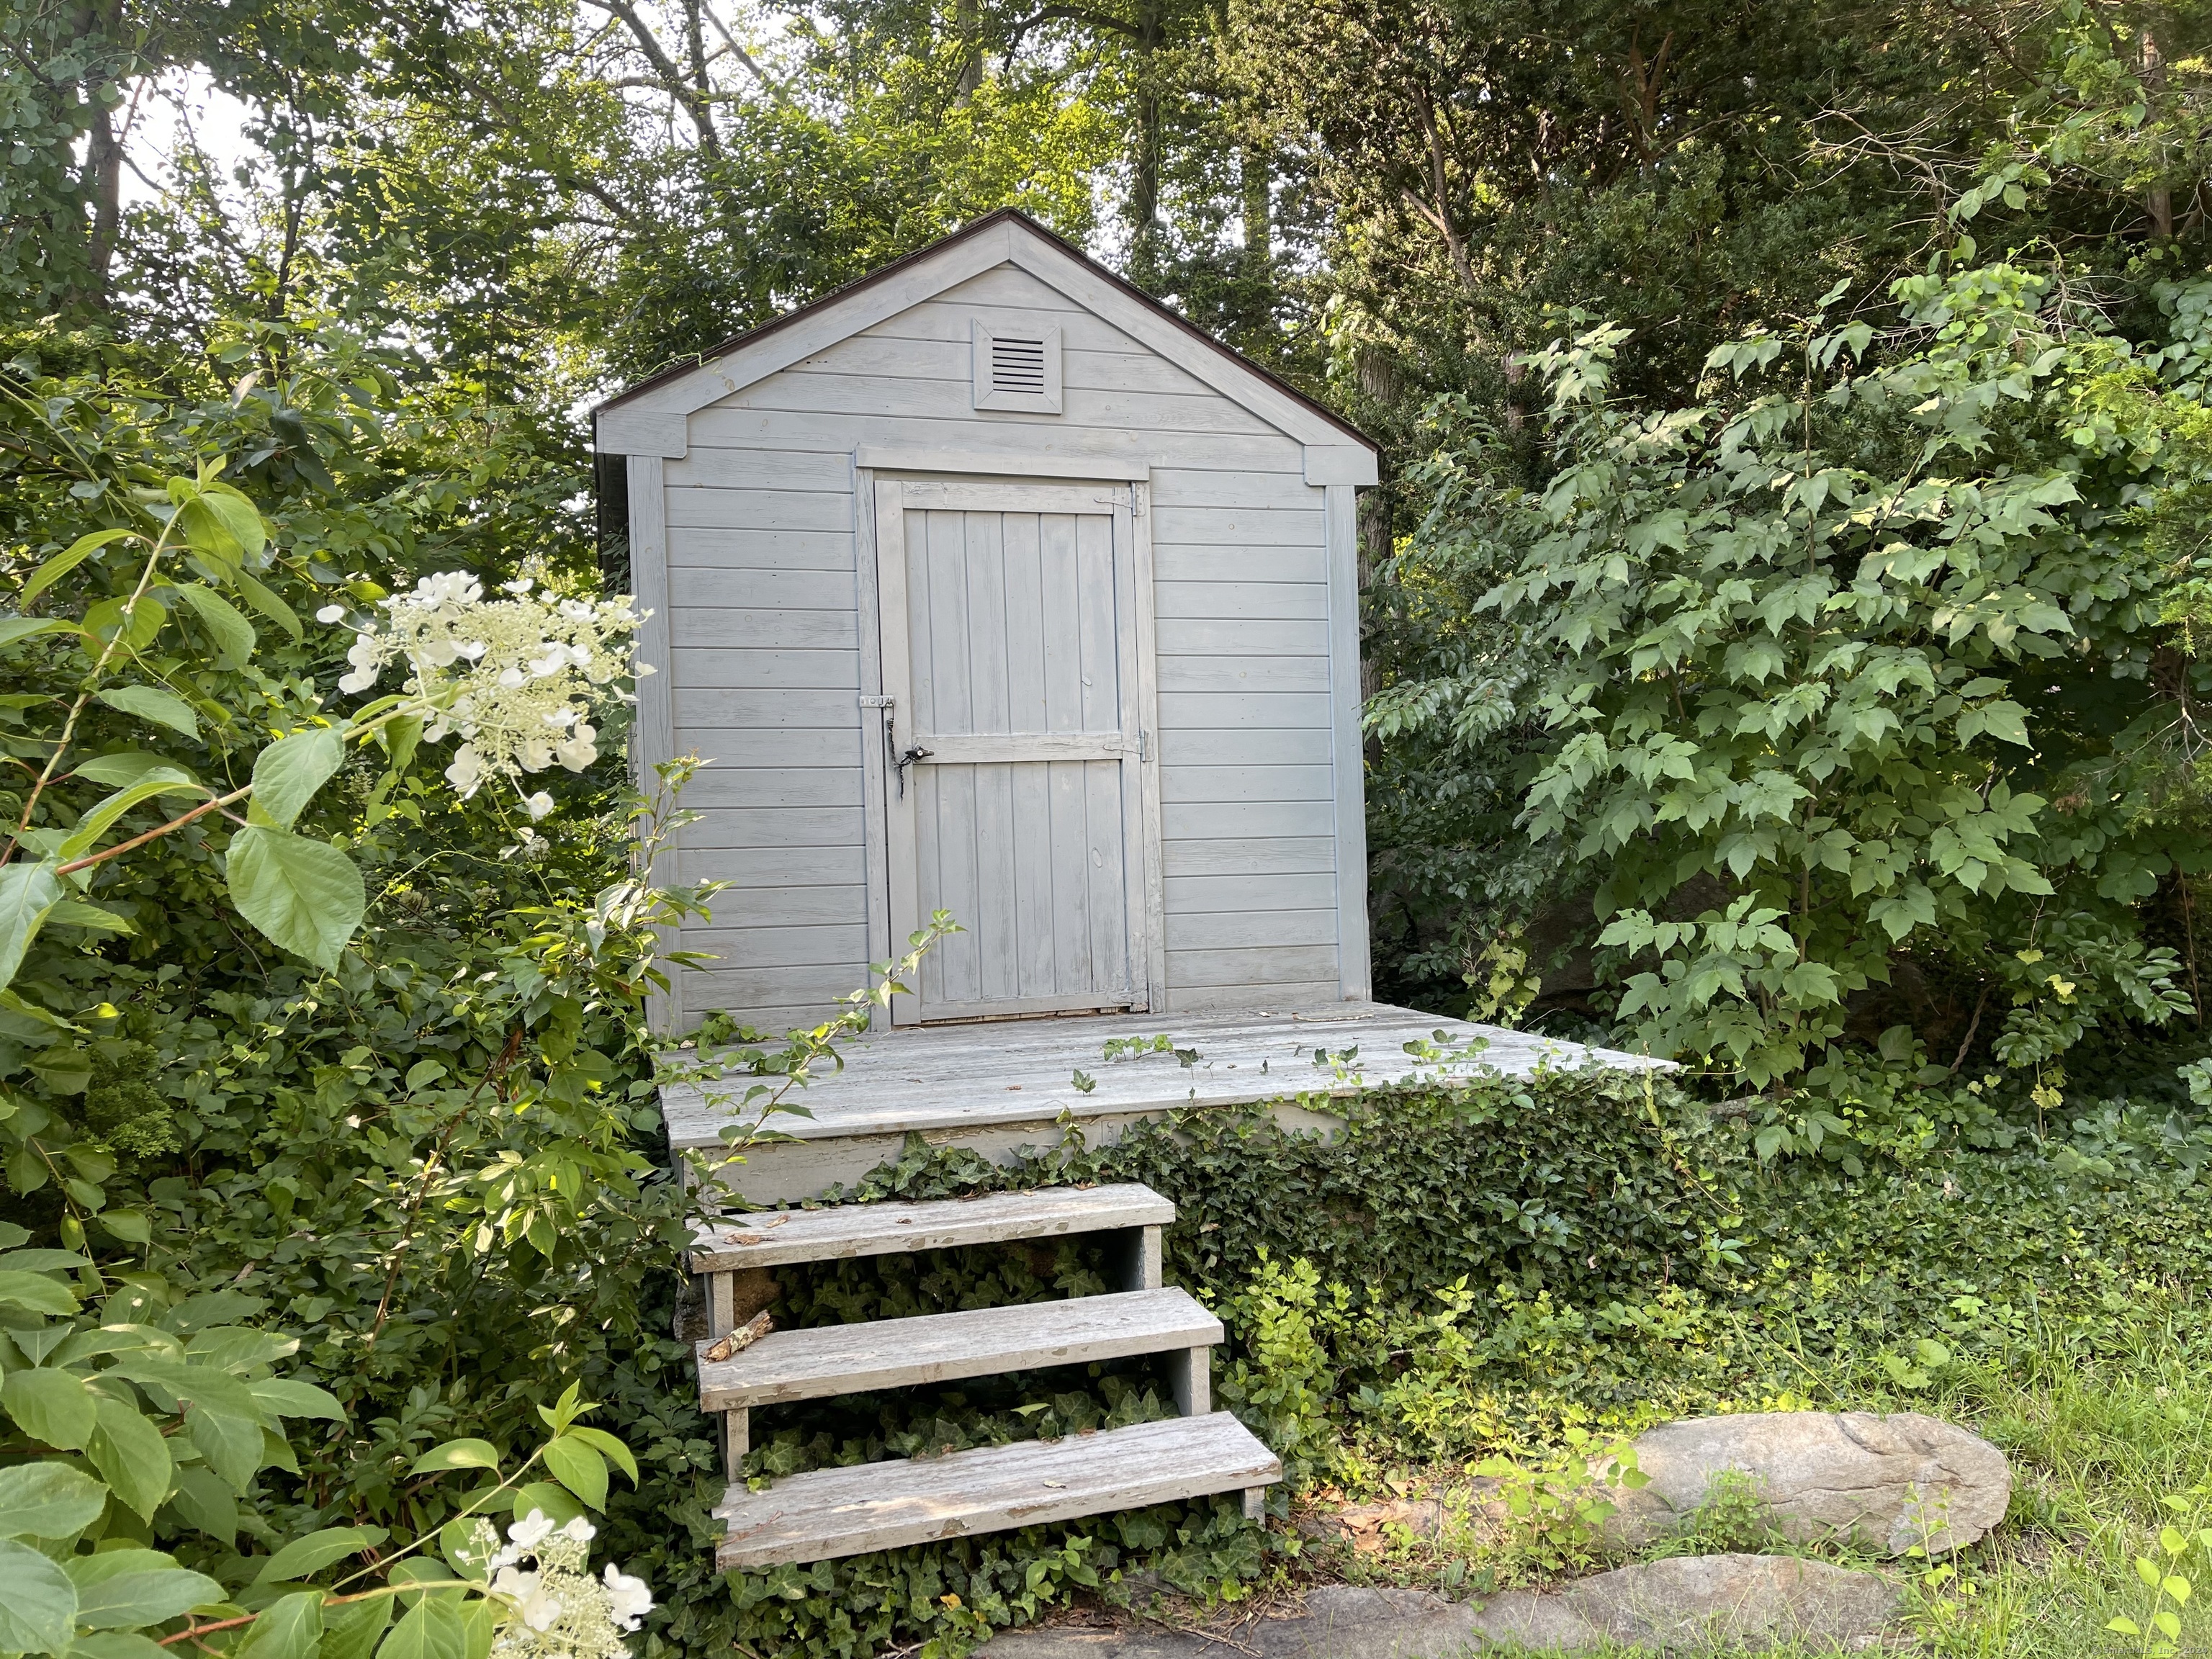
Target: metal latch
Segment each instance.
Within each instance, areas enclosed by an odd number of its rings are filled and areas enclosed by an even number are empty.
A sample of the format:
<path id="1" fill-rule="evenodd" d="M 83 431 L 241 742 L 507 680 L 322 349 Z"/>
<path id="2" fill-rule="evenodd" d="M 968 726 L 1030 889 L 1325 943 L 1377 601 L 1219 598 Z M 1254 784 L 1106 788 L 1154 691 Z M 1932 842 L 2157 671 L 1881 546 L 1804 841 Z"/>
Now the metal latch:
<path id="1" fill-rule="evenodd" d="M 894 772 L 899 799 L 904 799 L 907 769 L 919 761 L 931 757 L 934 751 L 917 746 L 901 750 L 896 741 L 893 696 L 862 696 L 860 701 L 863 707 L 877 708 L 884 710 L 884 733 L 887 766 Z"/>

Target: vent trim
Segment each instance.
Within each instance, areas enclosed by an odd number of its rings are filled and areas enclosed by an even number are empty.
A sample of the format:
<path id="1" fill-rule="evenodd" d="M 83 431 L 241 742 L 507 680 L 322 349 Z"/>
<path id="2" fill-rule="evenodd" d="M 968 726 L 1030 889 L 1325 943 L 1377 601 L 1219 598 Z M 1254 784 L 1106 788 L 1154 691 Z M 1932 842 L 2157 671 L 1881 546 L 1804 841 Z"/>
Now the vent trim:
<path id="1" fill-rule="evenodd" d="M 974 404 L 977 410 L 1055 414 L 1062 412 L 1061 342 L 1059 326 L 1019 331 L 994 328 L 978 319 L 972 321 Z"/>

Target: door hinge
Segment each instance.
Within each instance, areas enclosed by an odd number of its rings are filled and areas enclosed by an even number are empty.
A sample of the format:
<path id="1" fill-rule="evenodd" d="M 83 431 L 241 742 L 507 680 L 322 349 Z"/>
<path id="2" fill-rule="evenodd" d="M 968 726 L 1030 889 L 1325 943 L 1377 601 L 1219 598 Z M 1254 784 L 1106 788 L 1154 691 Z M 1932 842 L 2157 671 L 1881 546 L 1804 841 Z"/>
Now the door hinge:
<path id="1" fill-rule="evenodd" d="M 1149 730 L 1140 728 L 1138 737 L 1138 754 L 1140 763 L 1149 761 Z"/>

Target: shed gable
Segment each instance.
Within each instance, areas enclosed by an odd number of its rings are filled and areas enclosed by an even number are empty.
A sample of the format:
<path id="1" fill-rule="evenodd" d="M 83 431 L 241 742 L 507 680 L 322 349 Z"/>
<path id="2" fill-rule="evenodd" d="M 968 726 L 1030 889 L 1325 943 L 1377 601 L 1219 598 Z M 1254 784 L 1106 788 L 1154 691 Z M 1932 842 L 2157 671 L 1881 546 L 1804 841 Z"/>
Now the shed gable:
<path id="1" fill-rule="evenodd" d="M 603 447 L 658 434 L 661 453 L 631 453 L 632 551 L 640 598 L 655 611 L 643 649 L 669 671 L 641 684 L 641 759 L 696 751 L 713 762 L 685 797 L 702 819 L 682 833 L 672 875 L 735 884 L 680 945 L 720 959 L 680 973 L 659 1017 L 681 1028 L 720 1008 L 766 1028 L 813 1019 L 895 949 L 885 822 L 902 798 L 887 764 L 898 714 L 885 706 L 878 537 L 884 489 L 933 500 L 931 479 L 1076 481 L 1073 502 L 1119 501 L 1140 599 L 1142 708 L 1129 716 L 1141 763 L 1145 832 L 1125 838 L 1147 957 L 1137 981 L 1153 1012 L 1313 1005 L 1368 993 L 1358 769 L 1356 560 L 1346 454 L 1372 470 L 1372 453 L 1288 395 L 1231 396 L 1210 345 L 1200 355 L 1103 283 L 1079 295 L 1063 266 L 1085 263 L 1047 238 L 1012 227 L 1008 246 L 1049 244 L 1041 258 L 982 260 L 972 240 L 894 297 L 880 284 L 849 295 L 839 325 L 756 338 L 696 370 L 647 387 L 601 417 Z M 1006 362 L 1019 384 L 996 384 L 989 341 L 1054 345 Z"/>

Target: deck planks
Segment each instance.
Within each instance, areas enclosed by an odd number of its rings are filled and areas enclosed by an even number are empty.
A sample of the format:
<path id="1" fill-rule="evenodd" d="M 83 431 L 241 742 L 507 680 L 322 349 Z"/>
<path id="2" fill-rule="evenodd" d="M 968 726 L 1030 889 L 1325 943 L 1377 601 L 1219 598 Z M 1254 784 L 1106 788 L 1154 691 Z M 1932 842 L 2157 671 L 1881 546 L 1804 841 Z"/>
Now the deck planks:
<path id="1" fill-rule="evenodd" d="M 1065 1111 L 1079 1120 L 1277 1101 L 1302 1095 L 1345 1098 L 1382 1085 L 1602 1065 L 1642 1069 L 1662 1061 L 1376 1004 L 1335 1003 L 1303 1009 L 1201 1015 L 1141 1014 L 890 1030 L 871 1034 L 843 1049 L 844 1066 L 794 1095 L 814 1115 L 777 1118 L 779 1131 L 804 1141 L 983 1129 L 1000 1125 L 1037 1124 L 1048 1128 Z M 669 1085 L 662 1094 L 672 1143 L 678 1148 L 719 1148 L 724 1117 L 693 1088 Z M 1199 1056 L 1188 1069 L 1170 1054 L 1107 1063 L 1102 1053 L 1106 1038 L 1161 1034 Z M 1419 1060 L 1405 1050 L 1407 1042 L 1439 1043 L 1451 1057 L 1441 1062 Z M 1357 1048 L 1351 1060 L 1313 1063 L 1316 1048 L 1333 1056 Z M 1087 1093 L 1073 1084 L 1079 1069 L 1094 1082 Z"/>
<path id="2" fill-rule="evenodd" d="M 689 1259 L 693 1273 L 723 1272 L 1169 1224 L 1176 1215 L 1171 1201 L 1138 1182 L 1087 1187 L 1048 1188 L 961 1199 L 907 1203 L 881 1202 L 806 1211 L 732 1214 L 696 1230 Z"/>
<path id="3" fill-rule="evenodd" d="M 1115 1359 L 1181 1348 L 1206 1348 L 1224 1340 L 1221 1322 L 1181 1288 L 1164 1288 L 772 1333 L 726 1359 L 714 1363 L 703 1357 L 713 1342 L 699 1343 L 700 1408 L 707 1413 Z"/>
<path id="4" fill-rule="evenodd" d="M 729 1525 L 715 1559 L 720 1570 L 833 1559 L 1261 1486 L 1281 1479 L 1280 1460 L 1224 1411 L 1085 1435 L 974 1449 L 924 1461 L 890 1462 L 823 1469 L 783 1478 L 763 1492 L 733 1486 L 713 1513 Z"/>

